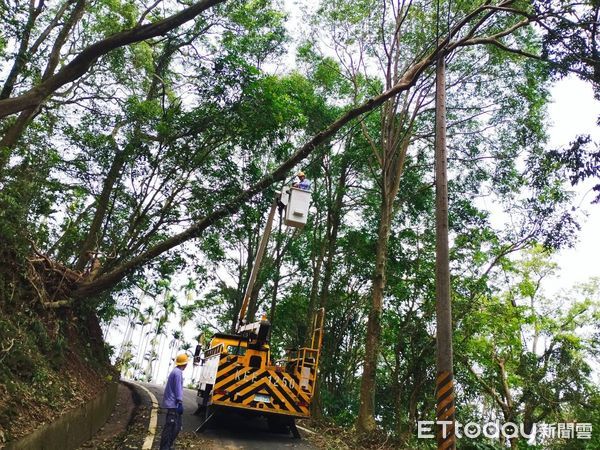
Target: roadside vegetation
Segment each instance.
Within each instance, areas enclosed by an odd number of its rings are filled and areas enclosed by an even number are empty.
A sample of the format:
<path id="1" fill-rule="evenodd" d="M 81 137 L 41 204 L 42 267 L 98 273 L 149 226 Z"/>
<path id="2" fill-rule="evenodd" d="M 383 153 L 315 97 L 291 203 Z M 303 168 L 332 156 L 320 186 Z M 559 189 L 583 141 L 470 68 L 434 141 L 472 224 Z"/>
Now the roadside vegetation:
<path id="1" fill-rule="evenodd" d="M 45 310 L 29 286 L 18 273 L 1 270 L 3 283 L 0 289 L 6 296 L 0 304 L 0 401 L 0 444 L 25 436 L 38 426 L 50 422 L 66 410 L 77 407 L 96 397 L 108 382 L 118 379 L 119 375 L 109 364 L 109 356 L 103 341 L 100 326 L 95 315 L 91 312 L 64 310 Z"/>

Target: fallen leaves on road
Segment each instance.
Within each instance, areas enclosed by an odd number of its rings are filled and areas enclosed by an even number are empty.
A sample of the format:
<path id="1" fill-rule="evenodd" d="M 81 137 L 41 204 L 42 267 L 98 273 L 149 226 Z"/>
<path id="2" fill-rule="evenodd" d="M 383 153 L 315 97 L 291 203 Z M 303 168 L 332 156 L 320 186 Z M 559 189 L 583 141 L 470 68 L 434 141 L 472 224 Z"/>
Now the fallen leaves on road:
<path id="1" fill-rule="evenodd" d="M 222 448 L 209 440 L 197 434 L 190 432 L 181 432 L 176 441 L 176 449 L 192 449 L 215 450 L 221 450 Z"/>

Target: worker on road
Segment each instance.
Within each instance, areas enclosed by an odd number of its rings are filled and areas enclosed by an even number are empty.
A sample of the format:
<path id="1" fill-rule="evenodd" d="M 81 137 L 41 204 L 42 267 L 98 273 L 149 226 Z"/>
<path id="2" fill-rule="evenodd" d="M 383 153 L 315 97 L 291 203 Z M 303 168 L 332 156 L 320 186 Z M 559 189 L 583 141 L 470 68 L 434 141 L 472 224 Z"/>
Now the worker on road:
<path id="1" fill-rule="evenodd" d="M 183 372 L 187 366 L 188 360 L 187 354 L 181 354 L 176 357 L 175 366 L 169 375 L 163 396 L 162 407 L 167 410 L 165 424 L 162 431 L 160 445 L 160 450 L 169 450 L 173 449 L 174 443 L 182 427 L 183 401 Z"/>
<path id="2" fill-rule="evenodd" d="M 300 188 L 300 189 L 309 191 L 311 189 L 311 185 L 310 180 L 306 179 L 305 175 L 303 171 L 299 171 L 297 175 L 297 177 L 298 181 L 296 181 L 291 185 L 294 187 Z"/>

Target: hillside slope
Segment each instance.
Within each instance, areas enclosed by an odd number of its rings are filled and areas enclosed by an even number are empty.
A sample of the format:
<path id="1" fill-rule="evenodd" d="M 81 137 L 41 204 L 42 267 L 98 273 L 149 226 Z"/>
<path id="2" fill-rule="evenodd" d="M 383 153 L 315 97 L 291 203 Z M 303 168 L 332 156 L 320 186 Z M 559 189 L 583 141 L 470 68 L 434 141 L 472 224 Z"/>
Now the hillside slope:
<path id="1" fill-rule="evenodd" d="M 119 376 L 110 365 L 98 320 L 92 312 L 67 308 L 50 309 L 44 308 L 34 289 L 28 283 L 21 266 L 17 263 L 10 262 L 10 258 L 3 258 L 3 266 L 0 270 L 0 446 L 27 434 L 44 423 L 48 423 L 69 409 L 74 408 L 96 396 L 106 383 Z"/>

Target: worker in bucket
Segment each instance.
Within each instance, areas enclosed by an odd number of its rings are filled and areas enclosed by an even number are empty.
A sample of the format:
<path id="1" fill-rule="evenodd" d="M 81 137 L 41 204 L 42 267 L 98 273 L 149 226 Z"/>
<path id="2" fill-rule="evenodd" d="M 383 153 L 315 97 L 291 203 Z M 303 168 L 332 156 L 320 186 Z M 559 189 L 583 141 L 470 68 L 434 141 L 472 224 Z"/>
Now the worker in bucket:
<path id="1" fill-rule="evenodd" d="M 310 191 L 311 187 L 311 183 L 307 178 L 306 180 L 305 174 L 303 171 L 299 171 L 297 175 L 297 180 L 299 181 L 294 181 L 294 183 L 292 183 L 292 186 L 304 190 Z"/>
<path id="2" fill-rule="evenodd" d="M 310 181 L 306 179 L 305 173 L 303 171 L 299 171 L 292 181 L 291 186 L 297 188 L 308 191 L 312 190 Z M 289 187 L 284 187 L 281 192 L 277 199 L 277 202 L 279 213 L 282 214 L 288 203 L 290 194 Z"/>
<path id="3" fill-rule="evenodd" d="M 175 366 L 169 375 L 163 396 L 162 407 L 167 410 L 165 424 L 161 433 L 160 450 L 170 450 L 174 448 L 174 443 L 182 427 L 183 401 L 183 372 L 187 366 L 188 360 L 187 354 L 181 354 L 176 357 Z"/>

